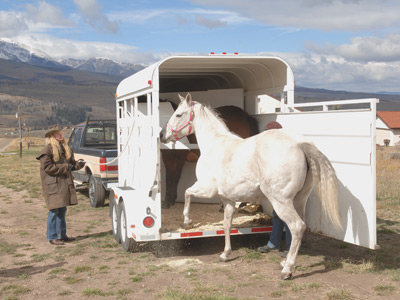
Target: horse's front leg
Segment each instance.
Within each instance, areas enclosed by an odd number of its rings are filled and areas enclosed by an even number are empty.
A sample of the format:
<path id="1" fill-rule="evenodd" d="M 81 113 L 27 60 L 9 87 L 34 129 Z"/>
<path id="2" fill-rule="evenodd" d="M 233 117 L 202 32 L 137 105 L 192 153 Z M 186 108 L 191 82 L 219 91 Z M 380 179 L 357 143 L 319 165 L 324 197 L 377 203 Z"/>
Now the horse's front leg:
<path id="1" fill-rule="evenodd" d="M 192 223 L 192 221 L 190 218 L 190 210 L 191 200 L 193 196 L 200 198 L 211 198 L 215 196 L 217 192 L 217 189 L 211 184 L 202 184 L 201 182 L 197 181 L 195 184 L 188 188 L 185 192 L 185 201 L 183 213 L 184 217 L 184 227 L 185 229 L 189 229 Z"/>
<path id="2" fill-rule="evenodd" d="M 220 260 L 224 262 L 228 260 L 230 255 L 232 251 L 231 246 L 230 232 L 231 232 L 232 221 L 235 210 L 235 203 L 231 201 L 224 199 L 221 196 L 221 199 L 224 205 L 224 222 L 223 222 L 225 238 L 225 247 L 223 252 L 220 256 Z"/>

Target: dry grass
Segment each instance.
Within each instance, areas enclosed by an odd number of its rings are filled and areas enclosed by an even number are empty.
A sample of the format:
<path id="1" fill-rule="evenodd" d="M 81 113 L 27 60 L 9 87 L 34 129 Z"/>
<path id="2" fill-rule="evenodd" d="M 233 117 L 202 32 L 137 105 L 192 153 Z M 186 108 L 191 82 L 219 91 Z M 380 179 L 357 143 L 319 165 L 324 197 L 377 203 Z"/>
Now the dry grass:
<path id="1" fill-rule="evenodd" d="M 399 208 L 400 204 L 400 145 L 395 147 L 377 147 L 377 165 L 376 169 L 377 179 L 377 215 L 381 218 L 392 220 L 400 220 L 400 212 Z"/>
<path id="2" fill-rule="evenodd" d="M 38 198 L 41 194 L 41 187 L 39 169 L 40 164 L 35 158 L 41 148 L 31 147 L 30 150 L 24 150 L 21 159 L 19 155 L 5 156 L 0 156 L 0 167 L 2 171 L 2 175 L 0 178 L 0 184 L 16 191 L 28 190 L 29 195 L 33 198 Z"/>
<path id="3" fill-rule="evenodd" d="M 82 200 L 79 205 L 69 209 L 68 213 L 70 229 L 82 228 L 80 234 L 83 238 L 65 247 L 47 248 L 41 249 L 38 244 L 28 245 L 20 241 L 19 236 L 35 232 L 34 227 L 14 228 L 13 239 L 0 243 L 0 261 L 5 267 L 0 266 L 0 299 L 35 299 L 38 287 L 45 281 L 54 288 L 54 299 L 75 299 L 82 298 L 105 299 L 225 299 L 259 299 L 263 298 L 292 299 L 308 298 L 313 299 L 363 299 L 362 296 L 396 299 L 400 292 L 400 258 L 398 254 L 400 225 L 399 205 L 400 147 L 377 149 L 377 187 L 378 243 L 382 248 L 373 251 L 317 235 L 308 234 L 298 257 L 295 281 L 279 282 L 280 256 L 273 253 L 260 255 L 254 248 L 266 240 L 254 238 L 243 245 L 239 243 L 234 247 L 237 259 L 227 264 L 218 264 L 217 260 L 219 245 L 223 246 L 222 240 L 212 239 L 207 244 L 206 239 L 195 239 L 187 243 L 174 243 L 165 241 L 144 247 L 135 253 L 125 253 L 115 241 L 109 231 L 108 207 L 93 210 L 84 194 L 78 193 Z M 35 158 L 42 146 L 24 150 L 21 160 L 18 155 L 10 156 L 0 156 L 0 166 L 2 173 L 0 184 L 17 191 L 25 189 L 34 200 L 42 201 L 39 173 L 39 163 Z M 2 195 L 0 199 L 5 206 L 0 213 L 1 218 L 11 218 L 10 207 L 15 199 L 8 195 Z M 2 236 L 10 236 L 7 226 L 0 230 Z M 34 271 L 45 266 L 50 266 L 41 274 Z M 15 268 L 17 276 L 5 276 Z M 172 282 L 171 277 L 175 285 L 169 287 L 164 283 Z M 185 263 L 177 265 L 170 264 L 177 261 Z M 40 225 L 45 223 L 45 219 L 37 221 Z M 27 221 L 29 214 L 27 209 L 25 213 Z M 371 277 L 375 284 L 369 284 Z M 360 292 L 358 285 L 365 290 Z"/>

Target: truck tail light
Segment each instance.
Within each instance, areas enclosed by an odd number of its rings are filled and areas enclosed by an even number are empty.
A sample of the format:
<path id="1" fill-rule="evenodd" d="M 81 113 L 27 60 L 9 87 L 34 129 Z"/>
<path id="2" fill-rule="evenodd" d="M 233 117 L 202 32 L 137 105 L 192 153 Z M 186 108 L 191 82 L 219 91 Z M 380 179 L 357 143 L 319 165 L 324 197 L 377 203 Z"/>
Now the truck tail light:
<path id="1" fill-rule="evenodd" d="M 99 161 L 101 165 L 100 166 L 100 170 L 101 172 L 110 171 L 118 171 L 118 165 L 106 165 L 107 161 L 106 157 L 100 157 L 100 161 Z"/>
<path id="2" fill-rule="evenodd" d="M 143 225 L 148 228 L 152 227 L 154 224 L 154 219 L 152 217 L 148 216 L 146 217 L 145 217 L 143 221 Z"/>
<path id="3" fill-rule="evenodd" d="M 101 165 L 100 166 L 100 170 L 101 172 L 105 172 L 107 169 L 107 165 L 103 164 L 107 162 L 106 157 L 100 157 L 100 161 L 99 161 Z"/>

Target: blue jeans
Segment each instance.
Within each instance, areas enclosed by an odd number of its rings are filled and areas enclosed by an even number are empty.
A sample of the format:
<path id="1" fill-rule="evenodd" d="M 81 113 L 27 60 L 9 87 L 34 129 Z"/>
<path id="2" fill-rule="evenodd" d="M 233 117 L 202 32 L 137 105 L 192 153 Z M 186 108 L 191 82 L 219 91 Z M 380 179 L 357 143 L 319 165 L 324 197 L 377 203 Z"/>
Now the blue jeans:
<path id="1" fill-rule="evenodd" d="M 50 240 L 62 239 L 66 238 L 66 224 L 65 217 L 67 208 L 65 207 L 61 207 L 63 208 L 52 209 L 54 210 L 49 210 L 47 224 L 47 240 L 52 241 Z"/>
<path id="2" fill-rule="evenodd" d="M 273 211 L 272 231 L 267 245 L 272 248 L 276 248 L 278 249 L 280 248 L 282 237 L 284 227 L 285 229 L 285 237 L 287 249 L 289 249 L 291 243 L 292 237 L 289 229 L 287 225 L 279 218 L 277 214 Z"/>

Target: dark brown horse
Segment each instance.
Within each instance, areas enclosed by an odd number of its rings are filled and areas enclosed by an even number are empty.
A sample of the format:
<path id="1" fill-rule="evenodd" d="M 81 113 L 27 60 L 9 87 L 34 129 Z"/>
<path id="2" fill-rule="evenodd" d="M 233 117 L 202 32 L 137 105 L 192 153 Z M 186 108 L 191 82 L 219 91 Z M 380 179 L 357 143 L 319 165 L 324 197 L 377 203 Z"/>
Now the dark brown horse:
<path id="1" fill-rule="evenodd" d="M 185 161 L 193 162 L 197 162 L 200 155 L 200 150 L 162 150 L 162 157 L 166 171 L 166 194 L 165 199 L 162 204 L 162 208 L 168 208 L 172 205 L 174 205 L 177 197 L 177 188 Z M 258 133 L 258 128 L 256 120 L 239 107 L 235 106 L 223 106 L 216 109 L 225 122 L 229 130 L 244 138 L 254 135 Z M 194 134 L 188 136 L 189 143 L 196 144 L 198 143 Z"/>

